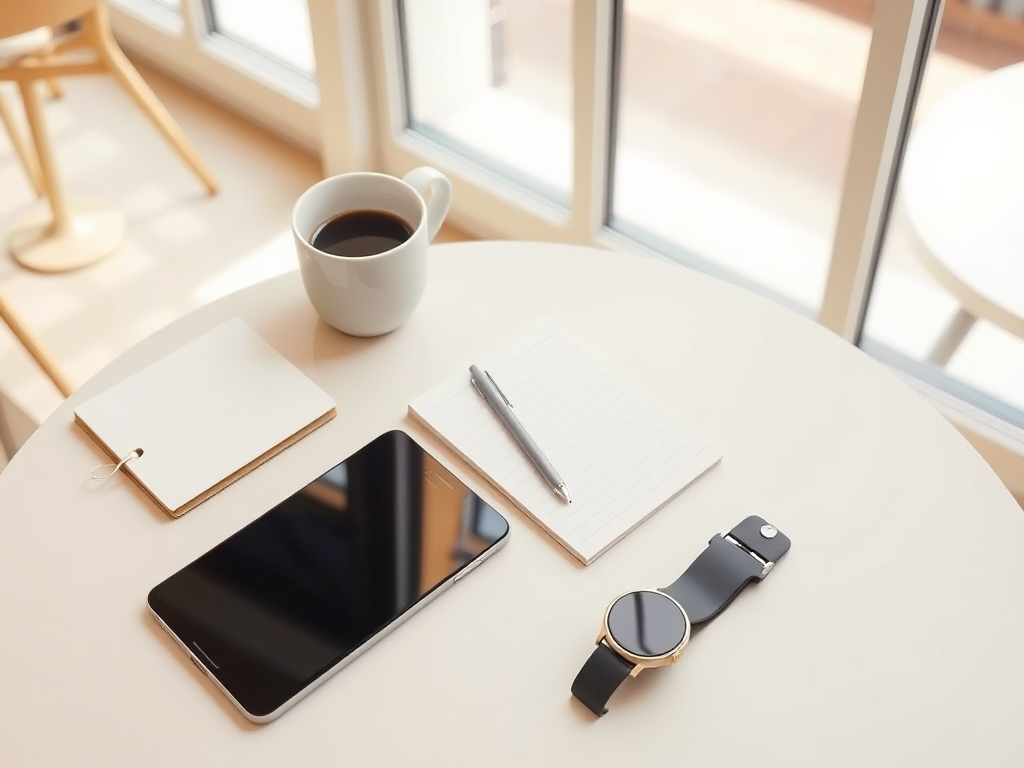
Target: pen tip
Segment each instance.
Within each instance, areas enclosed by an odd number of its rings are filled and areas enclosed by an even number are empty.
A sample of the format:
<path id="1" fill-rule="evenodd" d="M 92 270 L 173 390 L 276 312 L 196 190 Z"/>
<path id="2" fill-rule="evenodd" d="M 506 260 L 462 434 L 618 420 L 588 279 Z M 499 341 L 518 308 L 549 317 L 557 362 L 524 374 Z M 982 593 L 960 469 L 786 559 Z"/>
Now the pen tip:
<path id="1" fill-rule="evenodd" d="M 568 503 L 573 503 L 565 485 L 561 484 L 555 488 L 556 493 L 561 497 Z"/>

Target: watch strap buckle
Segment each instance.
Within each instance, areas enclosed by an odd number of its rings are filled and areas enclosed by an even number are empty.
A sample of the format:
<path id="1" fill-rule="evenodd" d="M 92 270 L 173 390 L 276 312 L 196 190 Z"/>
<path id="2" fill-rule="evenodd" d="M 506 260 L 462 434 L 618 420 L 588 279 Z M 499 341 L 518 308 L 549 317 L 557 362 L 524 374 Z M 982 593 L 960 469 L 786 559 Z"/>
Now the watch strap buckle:
<path id="1" fill-rule="evenodd" d="M 749 516 L 733 528 L 724 538 L 732 543 L 741 547 L 761 562 L 765 569 L 759 578 L 764 578 L 771 569 L 790 549 L 791 541 L 788 536 L 759 516 Z"/>

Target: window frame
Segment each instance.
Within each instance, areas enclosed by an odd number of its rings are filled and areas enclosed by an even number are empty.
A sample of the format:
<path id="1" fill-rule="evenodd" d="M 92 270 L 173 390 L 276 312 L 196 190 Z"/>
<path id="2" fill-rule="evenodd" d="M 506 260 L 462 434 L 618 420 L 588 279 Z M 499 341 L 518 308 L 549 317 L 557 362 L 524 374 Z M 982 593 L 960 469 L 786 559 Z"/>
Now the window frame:
<path id="1" fill-rule="evenodd" d="M 246 116 L 295 145 L 320 157 L 326 174 L 379 165 L 373 120 L 373 78 L 362 30 L 366 28 L 364 8 L 358 0 L 307 0 L 316 70 L 315 83 L 250 47 L 210 31 L 205 0 L 181 0 L 179 15 L 149 0 L 110 0 L 112 28 L 119 43 L 135 57 L 184 82 L 237 113 Z"/>

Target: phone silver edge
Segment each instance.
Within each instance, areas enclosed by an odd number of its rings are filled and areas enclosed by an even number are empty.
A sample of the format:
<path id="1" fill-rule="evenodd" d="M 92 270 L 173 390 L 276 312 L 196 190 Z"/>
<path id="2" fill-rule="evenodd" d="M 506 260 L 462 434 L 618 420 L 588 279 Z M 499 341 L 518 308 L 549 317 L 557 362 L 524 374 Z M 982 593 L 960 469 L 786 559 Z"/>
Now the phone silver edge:
<path id="1" fill-rule="evenodd" d="M 232 695 L 203 662 L 166 624 L 147 601 L 147 608 L 158 624 L 187 655 L 192 662 L 227 698 L 242 714 L 246 719 L 258 724 L 268 723 L 275 720 L 382 639 L 400 626 L 412 616 L 471 572 L 478 569 L 480 565 L 506 545 L 511 533 L 511 526 L 505 534 L 483 553 L 463 566 L 427 595 L 419 599 L 401 615 L 355 649 L 333 667 L 325 672 L 275 710 L 265 715 L 255 715 L 247 711 Z"/>

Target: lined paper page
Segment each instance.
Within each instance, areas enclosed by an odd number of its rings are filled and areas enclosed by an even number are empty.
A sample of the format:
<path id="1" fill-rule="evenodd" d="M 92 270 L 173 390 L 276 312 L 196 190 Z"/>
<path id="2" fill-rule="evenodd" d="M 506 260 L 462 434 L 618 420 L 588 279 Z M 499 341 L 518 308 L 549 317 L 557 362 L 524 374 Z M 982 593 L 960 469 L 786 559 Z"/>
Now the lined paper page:
<path id="1" fill-rule="evenodd" d="M 410 403 L 410 411 L 586 565 L 720 460 L 723 455 L 682 425 L 666 410 L 555 328 L 540 329 L 475 363 L 489 372 L 508 398 L 516 415 L 564 480 L 573 501 L 569 505 L 557 497 L 472 385 L 467 368 Z"/>

